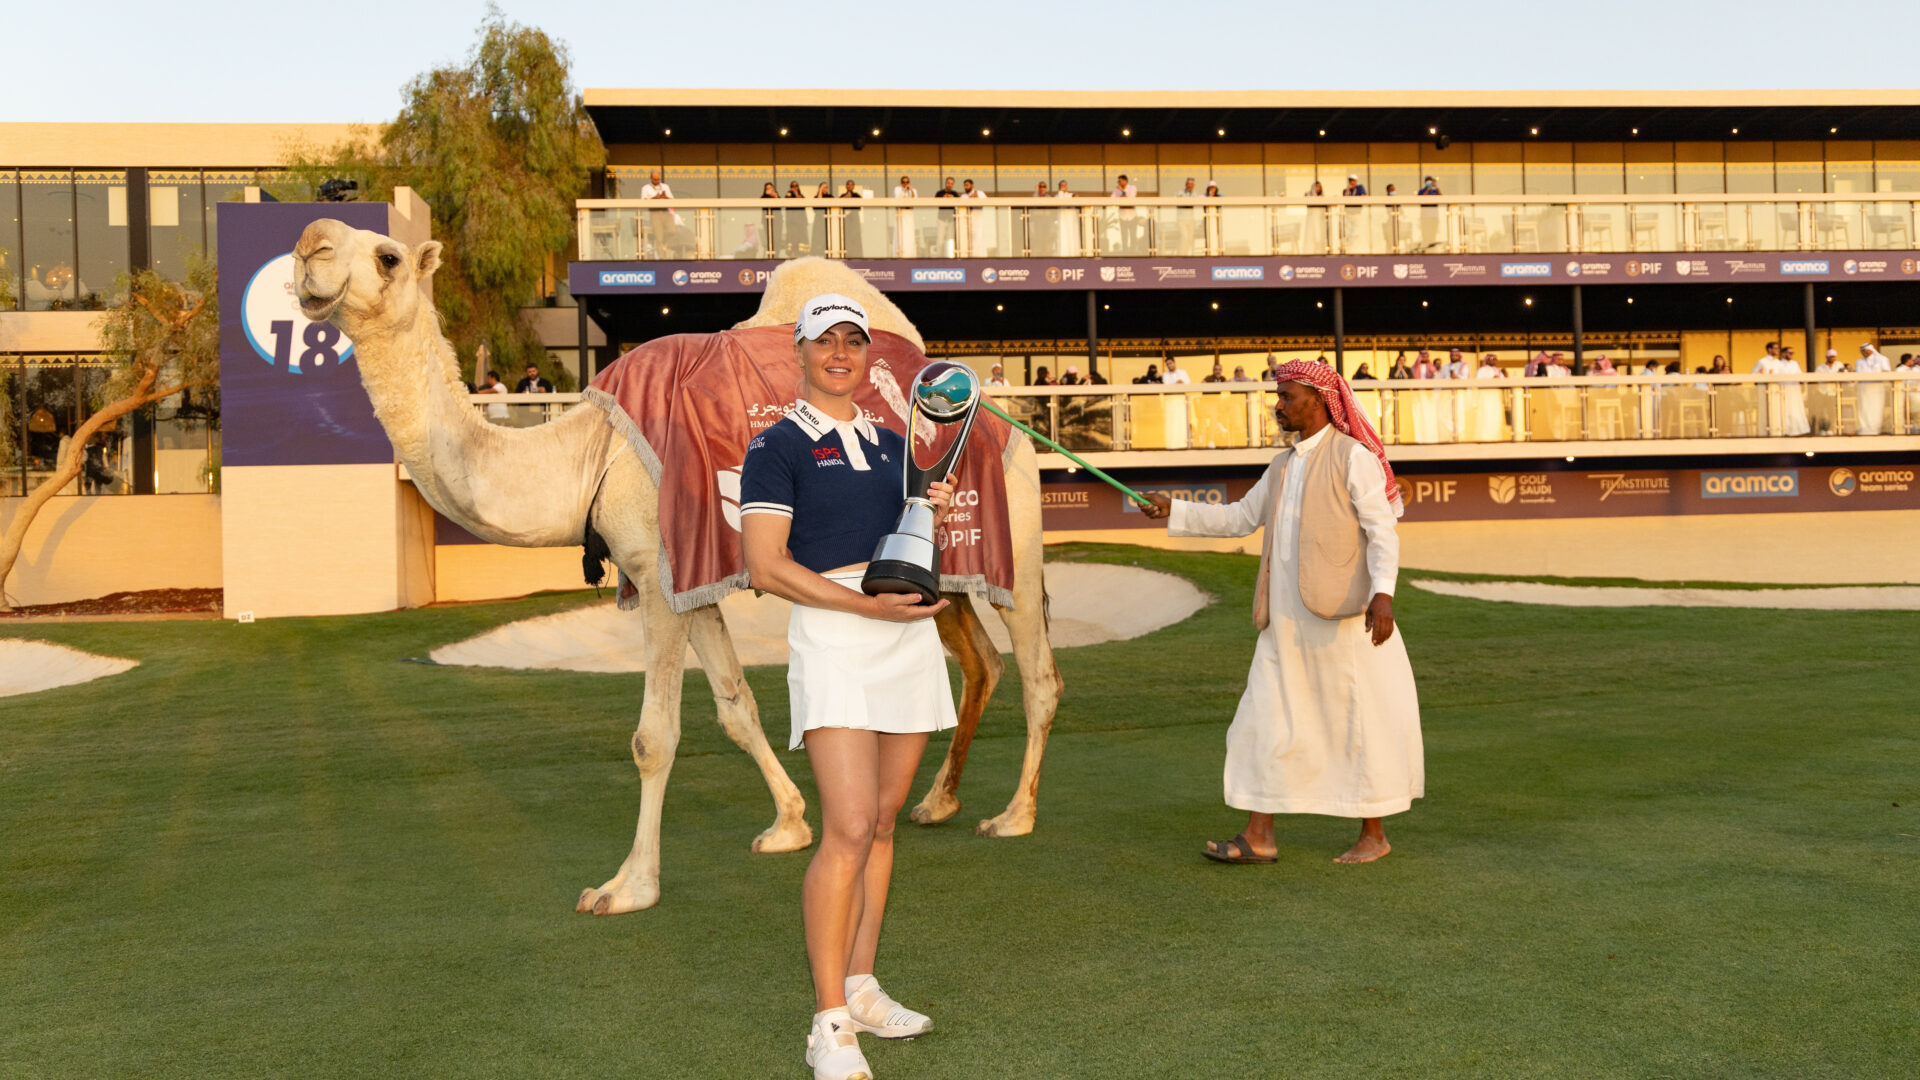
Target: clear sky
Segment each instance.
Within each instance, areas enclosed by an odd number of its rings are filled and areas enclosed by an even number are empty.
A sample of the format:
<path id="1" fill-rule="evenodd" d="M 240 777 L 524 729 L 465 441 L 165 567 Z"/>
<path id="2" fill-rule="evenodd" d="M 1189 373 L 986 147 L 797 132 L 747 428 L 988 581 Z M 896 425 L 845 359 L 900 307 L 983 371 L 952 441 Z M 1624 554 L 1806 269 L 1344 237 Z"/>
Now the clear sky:
<path id="1" fill-rule="evenodd" d="M 1601 0 L 1595 3 L 1486 1 L 1216 0 L 846 3 L 669 0 L 661 3 L 501 1 L 508 17 L 543 28 L 570 47 L 580 87 L 755 87 L 966 89 L 1375 89 L 1870 89 L 1920 86 L 1920 65 L 1910 48 L 1916 20 L 1911 0 Z M 412 75 L 463 57 L 485 12 L 486 0 L 326 0 L 316 3 L 214 0 L 81 0 L 77 3 L 10 3 L 0 15 L 0 40 L 8 41 L 8 88 L 0 120 L 360 122 L 386 120 L 397 112 L 400 88 Z"/>

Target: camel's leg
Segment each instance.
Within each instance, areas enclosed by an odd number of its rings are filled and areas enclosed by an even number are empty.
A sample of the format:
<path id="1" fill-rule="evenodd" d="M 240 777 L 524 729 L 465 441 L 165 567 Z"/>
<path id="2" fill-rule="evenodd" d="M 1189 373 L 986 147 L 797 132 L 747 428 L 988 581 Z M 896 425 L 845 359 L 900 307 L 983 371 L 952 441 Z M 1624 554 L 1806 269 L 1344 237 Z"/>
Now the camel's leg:
<path id="1" fill-rule="evenodd" d="M 735 743 L 750 754 L 762 772 L 776 805 L 776 822 L 753 840 L 751 849 L 757 852 L 785 852 L 803 849 L 811 844 L 812 832 L 805 818 L 805 800 L 789 777 L 765 738 L 756 704 L 719 608 L 711 605 L 691 612 L 691 641 L 714 693 L 720 726 Z"/>
<path id="2" fill-rule="evenodd" d="M 950 596 L 950 605 L 935 618 L 943 644 L 959 661 L 963 675 L 963 691 L 955 728 L 946 757 L 922 800 L 910 812 L 910 819 L 921 825 L 939 824 L 951 819 L 961 808 L 956 792 L 972 740 L 986 705 L 1003 673 L 1006 665 L 978 617 L 973 600 L 964 596 Z"/>
<path id="3" fill-rule="evenodd" d="M 646 644 L 647 666 L 641 717 L 630 746 L 641 778 L 641 802 L 633 847 L 614 877 L 599 887 L 583 890 L 575 910 L 602 915 L 639 910 L 656 904 L 659 894 L 660 830 L 665 789 L 680 734 L 680 708 L 690 617 L 673 613 L 660 589 L 658 573 L 659 534 L 653 521 L 658 493 L 645 472 L 629 454 L 610 467 L 596 514 L 596 527 L 607 540 L 614 561 L 638 587 Z"/>
<path id="4" fill-rule="evenodd" d="M 1010 527 L 1014 564 L 1014 608 L 1001 610 L 1021 674 L 1023 706 L 1027 724 L 1027 741 L 1019 785 L 1005 811 L 983 821 L 975 829 L 981 836 L 1022 836 L 1032 831 L 1037 809 L 1037 791 L 1042 758 L 1064 684 L 1054 660 L 1046 626 L 1041 501 L 1037 463 L 1030 445 L 1023 440 L 1017 445 L 1007 475 Z"/>

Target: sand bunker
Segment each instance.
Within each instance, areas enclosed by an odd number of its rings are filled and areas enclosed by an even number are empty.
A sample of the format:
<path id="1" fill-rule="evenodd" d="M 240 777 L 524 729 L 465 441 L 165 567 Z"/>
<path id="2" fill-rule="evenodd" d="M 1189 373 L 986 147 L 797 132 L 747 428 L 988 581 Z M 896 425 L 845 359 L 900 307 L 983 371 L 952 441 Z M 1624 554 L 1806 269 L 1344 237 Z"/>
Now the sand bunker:
<path id="1" fill-rule="evenodd" d="M 1410 580 L 1407 584 L 1443 595 L 1500 602 L 1581 607 L 1631 607 L 1664 606 L 1821 610 L 1920 610 L 1920 587 L 1895 586 L 1883 587 L 1864 586 L 1802 589 L 1726 589 L 1568 586 L 1525 582 L 1470 582 L 1439 580 Z"/>
<path id="2" fill-rule="evenodd" d="M 102 677 L 119 674 L 137 666 L 138 661 L 97 655 L 44 641 L 4 638 L 0 640 L 0 697 L 23 694 L 88 682 Z"/>
<path id="3" fill-rule="evenodd" d="M 1046 567 L 1051 604 L 1050 638 L 1057 649 L 1135 638 L 1183 620 L 1207 605 L 1207 596 L 1183 578 L 1136 567 L 1060 562 Z M 637 612 L 620 612 L 610 603 L 508 624 L 467 640 L 435 649 L 430 657 L 440 664 L 602 672 L 644 671 L 645 649 L 642 621 Z M 788 601 L 739 591 L 720 604 L 741 662 L 747 666 L 787 663 Z M 976 606 L 989 633 L 1002 653 L 1010 651 L 1009 638 L 997 614 L 985 604 Z M 683 661 L 688 668 L 699 666 L 690 647 Z"/>

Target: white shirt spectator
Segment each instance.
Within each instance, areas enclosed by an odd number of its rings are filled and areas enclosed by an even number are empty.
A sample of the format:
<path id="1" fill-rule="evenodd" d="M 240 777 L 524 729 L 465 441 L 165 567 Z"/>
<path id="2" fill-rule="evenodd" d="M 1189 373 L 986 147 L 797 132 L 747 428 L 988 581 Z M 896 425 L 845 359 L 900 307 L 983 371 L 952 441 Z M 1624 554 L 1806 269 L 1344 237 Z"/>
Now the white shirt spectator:
<path id="1" fill-rule="evenodd" d="M 670 186 L 663 180 L 656 184 L 651 181 L 641 187 L 639 197 L 642 199 L 673 198 Z"/>
<path id="2" fill-rule="evenodd" d="M 1175 366 L 1171 361 L 1161 376 L 1161 383 L 1166 384 L 1191 384 L 1192 380 L 1188 372 Z"/>

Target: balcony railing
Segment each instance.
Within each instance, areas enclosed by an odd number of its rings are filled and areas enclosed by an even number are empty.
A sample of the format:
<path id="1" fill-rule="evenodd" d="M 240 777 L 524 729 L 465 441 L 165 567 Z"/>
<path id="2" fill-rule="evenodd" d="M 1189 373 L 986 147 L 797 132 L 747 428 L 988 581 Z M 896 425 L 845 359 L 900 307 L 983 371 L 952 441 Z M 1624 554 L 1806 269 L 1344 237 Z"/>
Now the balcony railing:
<path id="1" fill-rule="evenodd" d="M 853 259 L 1040 258 L 1692 252 L 1891 251 L 1914 250 L 1920 201 L 1882 195 L 1720 195 L 1388 197 L 1292 199 L 1251 198 L 897 199 L 607 199 L 578 201 L 578 249 L 585 261 L 775 259 L 811 254 Z"/>
<path id="2" fill-rule="evenodd" d="M 1901 371 L 1893 374 L 1679 375 L 1361 381 L 1355 384 L 1357 402 L 1389 448 L 1480 444 L 1511 458 L 1513 444 L 1723 441 L 1725 452 L 1736 452 L 1742 440 L 1812 437 L 1920 436 L 1920 375 Z M 994 388 L 990 395 L 1003 410 L 1075 452 L 1241 451 L 1282 445 L 1282 435 L 1272 411 L 1277 399 L 1271 383 L 1220 383 L 1176 386 L 1151 385 Z M 581 399 L 578 394 L 474 395 L 472 404 L 497 423 L 526 427 L 544 422 Z"/>

